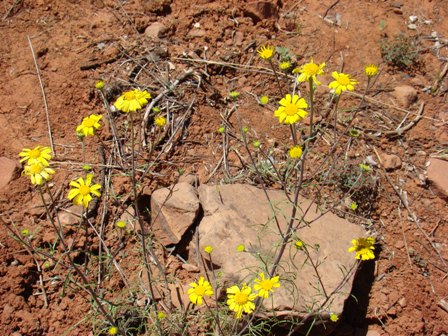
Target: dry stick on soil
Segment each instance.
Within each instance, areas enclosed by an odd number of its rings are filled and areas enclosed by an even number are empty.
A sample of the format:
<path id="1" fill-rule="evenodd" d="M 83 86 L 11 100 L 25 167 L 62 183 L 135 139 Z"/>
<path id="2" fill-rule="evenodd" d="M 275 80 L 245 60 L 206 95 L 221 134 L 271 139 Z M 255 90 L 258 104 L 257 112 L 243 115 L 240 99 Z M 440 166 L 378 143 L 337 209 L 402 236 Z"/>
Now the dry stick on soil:
<path id="1" fill-rule="evenodd" d="M 414 212 L 412 212 L 406 199 L 403 195 L 399 190 L 399 188 L 394 185 L 391 180 L 385 169 L 381 158 L 378 153 L 376 148 L 374 146 L 373 148 L 379 163 L 387 180 L 392 187 L 406 209 L 409 217 L 414 222 L 418 229 L 423 235 L 433 249 L 436 253 L 442 263 L 445 267 L 447 266 L 445 261 L 436 247 L 427 234 L 421 227 L 418 219 Z M 447 270 L 442 270 L 446 273 L 448 272 Z"/>
<path id="2" fill-rule="evenodd" d="M 148 123 L 149 117 L 152 110 L 152 109 L 157 102 L 162 99 L 162 97 L 168 94 L 175 89 L 177 85 L 178 85 L 183 81 L 194 73 L 193 69 L 190 69 L 186 71 L 180 76 L 166 89 L 150 102 L 146 108 L 145 113 L 143 119 L 141 123 L 141 140 L 144 147 L 146 147 L 147 146 L 146 141 L 146 127 Z"/>
<path id="3" fill-rule="evenodd" d="M 49 114 L 47 101 L 45 92 L 42 79 L 40 73 L 39 69 L 35 55 L 33 46 L 31 40 L 29 36 L 27 36 L 28 41 L 31 51 L 37 74 L 43 98 L 45 109 L 47 126 L 48 128 L 50 145 L 54 156 L 56 156 L 56 154 L 53 142 L 51 127 L 49 118 Z"/>

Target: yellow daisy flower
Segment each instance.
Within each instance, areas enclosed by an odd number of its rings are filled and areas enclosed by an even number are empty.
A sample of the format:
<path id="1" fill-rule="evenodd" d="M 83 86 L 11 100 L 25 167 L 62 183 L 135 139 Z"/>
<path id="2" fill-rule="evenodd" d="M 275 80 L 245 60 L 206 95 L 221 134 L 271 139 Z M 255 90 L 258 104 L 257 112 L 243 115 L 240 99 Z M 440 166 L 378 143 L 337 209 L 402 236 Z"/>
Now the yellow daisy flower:
<path id="1" fill-rule="evenodd" d="M 124 221 L 117 221 L 115 224 L 116 227 L 120 229 L 125 229 L 127 225 L 128 224 Z"/>
<path id="2" fill-rule="evenodd" d="M 308 107 L 308 105 L 304 98 L 299 97 L 298 95 L 294 95 L 286 94 L 286 96 L 279 101 L 280 107 L 274 112 L 274 116 L 278 117 L 280 123 L 288 124 L 292 124 L 301 120 L 306 117 L 308 113 L 304 109 Z"/>
<path id="3" fill-rule="evenodd" d="M 36 163 L 40 163 L 44 165 L 44 166 L 48 166 L 49 165 L 48 161 L 51 160 L 52 156 L 51 148 L 49 147 L 40 146 L 38 145 L 33 149 L 23 148 L 19 155 L 21 157 L 20 162 L 28 161 L 25 163 L 29 165 Z"/>
<path id="4" fill-rule="evenodd" d="M 279 68 L 284 71 L 285 71 L 291 68 L 291 63 L 288 61 L 283 61 L 279 64 Z"/>
<path id="5" fill-rule="evenodd" d="M 272 278 L 265 278 L 265 277 L 264 273 L 259 273 L 260 278 L 255 279 L 254 290 L 258 291 L 258 296 L 262 297 L 263 298 L 267 298 L 269 297 L 269 293 L 274 291 L 274 288 L 279 288 L 280 286 L 279 280 L 279 276 L 276 276 Z"/>
<path id="6" fill-rule="evenodd" d="M 245 245 L 241 244 L 237 246 L 237 251 L 240 252 L 244 252 L 245 250 Z"/>
<path id="7" fill-rule="evenodd" d="M 21 232 L 20 231 L 22 237 L 26 237 L 30 235 L 30 233 L 29 229 L 22 229 Z"/>
<path id="8" fill-rule="evenodd" d="M 296 146 L 290 148 L 288 152 L 290 158 L 295 159 L 300 159 L 302 155 L 303 151 L 302 152 L 302 147 L 300 145 L 296 145 Z"/>
<path id="9" fill-rule="evenodd" d="M 234 311 L 237 319 L 241 318 L 243 312 L 248 314 L 252 313 L 255 309 L 255 305 L 253 301 L 254 301 L 257 296 L 256 294 L 252 294 L 252 288 L 243 283 L 241 290 L 237 285 L 235 285 L 227 289 L 227 304 L 230 310 Z"/>
<path id="10" fill-rule="evenodd" d="M 190 288 L 188 289 L 188 293 L 190 301 L 194 304 L 197 305 L 202 305 L 204 296 L 209 296 L 210 298 L 213 294 L 213 289 L 210 283 L 204 279 L 205 278 L 201 276 L 198 280 L 196 284 L 195 282 L 189 284 Z"/>
<path id="11" fill-rule="evenodd" d="M 161 311 L 160 310 L 157 314 L 157 318 L 160 320 L 161 320 L 167 317 L 166 313 L 165 313 Z"/>
<path id="12" fill-rule="evenodd" d="M 364 67 L 364 71 L 367 76 L 369 77 L 373 77 L 378 74 L 379 70 L 379 68 L 374 64 L 369 64 Z"/>
<path id="13" fill-rule="evenodd" d="M 92 174 L 87 174 L 85 180 L 81 177 L 74 181 L 70 181 L 70 186 L 74 187 L 69 191 L 67 198 L 70 200 L 72 200 L 75 205 L 79 205 L 83 204 L 84 208 L 88 208 L 89 203 L 92 199 L 92 194 L 98 197 L 102 196 L 100 191 L 102 185 L 96 184 L 91 185 L 93 176 Z"/>
<path id="14" fill-rule="evenodd" d="M 95 88 L 100 89 L 98 90 L 102 90 L 104 88 L 105 84 L 103 80 L 100 80 L 95 83 Z"/>
<path id="15" fill-rule="evenodd" d="M 353 91 L 354 89 L 354 85 L 358 84 L 358 81 L 354 79 L 350 78 L 350 75 L 334 71 L 331 76 L 336 80 L 329 84 L 329 88 L 334 90 L 335 94 L 339 95 L 344 91 L 348 90 L 349 91 Z"/>
<path id="16" fill-rule="evenodd" d="M 130 91 L 125 92 L 115 101 L 114 105 L 117 109 L 127 113 L 130 112 L 134 112 L 140 109 L 148 103 L 148 99 L 152 97 L 146 90 L 142 91 L 138 89 L 135 89 Z"/>
<path id="17" fill-rule="evenodd" d="M 339 319 L 338 315 L 334 313 L 331 313 L 330 316 L 330 320 L 333 322 L 337 322 Z"/>
<path id="18" fill-rule="evenodd" d="M 25 175 L 30 177 L 31 183 L 34 185 L 41 185 L 45 182 L 43 181 L 47 181 L 51 180 L 52 176 L 55 172 L 53 169 L 46 166 L 40 162 L 25 166 L 24 169 L 24 173 Z"/>
<path id="19" fill-rule="evenodd" d="M 165 126 L 166 122 L 166 118 L 162 116 L 159 116 L 155 117 L 154 121 L 155 125 L 161 128 L 163 128 Z"/>
<path id="20" fill-rule="evenodd" d="M 300 82 L 307 82 L 311 77 L 316 86 L 322 84 L 318 81 L 317 76 L 320 75 L 324 74 L 323 68 L 327 65 L 324 62 L 319 65 L 315 63 L 314 62 L 312 58 L 311 58 L 310 62 L 305 64 L 302 66 L 296 71 L 300 73 L 300 76 L 296 79 Z"/>
<path id="21" fill-rule="evenodd" d="M 303 241 L 301 241 L 300 239 L 295 242 L 295 247 L 299 250 L 301 250 L 302 249 L 304 245 Z"/>
<path id="22" fill-rule="evenodd" d="M 365 260 L 374 259 L 375 257 L 373 250 L 375 249 L 374 245 L 376 240 L 372 237 L 366 237 L 368 238 L 363 238 L 353 239 L 351 243 L 352 243 L 353 246 L 348 249 L 348 252 L 356 252 L 356 259 L 360 259 Z"/>
<path id="23" fill-rule="evenodd" d="M 86 137 L 88 136 L 92 136 L 96 133 L 94 132 L 99 129 L 101 125 L 100 125 L 99 121 L 102 119 L 102 115 L 99 115 L 93 114 L 83 119 L 81 124 L 77 126 L 76 131 L 79 134 Z"/>
<path id="24" fill-rule="evenodd" d="M 209 245 L 208 245 L 204 247 L 204 251 L 209 254 L 211 254 L 213 251 L 213 247 Z"/>
<path id="25" fill-rule="evenodd" d="M 111 326 L 108 330 L 108 334 L 111 335 L 117 335 L 118 333 L 118 328 L 114 326 L 112 328 Z"/>
<path id="26" fill-rule="evenodd" d="M 260 58 L 268 60 L 272 58 L 275 52 L 275 47 L 271 46 L 267 45 L 269 46 L 261 46 L 257 51 L 260 57 Z"/>

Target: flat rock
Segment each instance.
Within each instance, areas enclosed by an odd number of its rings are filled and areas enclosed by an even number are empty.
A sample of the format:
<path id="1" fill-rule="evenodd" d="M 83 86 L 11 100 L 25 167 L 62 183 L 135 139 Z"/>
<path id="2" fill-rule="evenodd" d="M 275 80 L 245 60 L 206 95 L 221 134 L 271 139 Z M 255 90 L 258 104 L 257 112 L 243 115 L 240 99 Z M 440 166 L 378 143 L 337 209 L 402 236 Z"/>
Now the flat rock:
<path id="1" fill-rule="evenodd" d="M 151 215 L 152 224 L 151 231 L 159 241 L 165 246 L 178 244 L 185 233 L 194 222 L 200 210 L 200 205 L 196 190 L 190 183 L 182 182 L 175 185 L 171 188 L 164 188 L 154 191 L 151 197 Z"/>
<path id="2" fill-rule="evenodd" d="M 394 91 L 394 95 L 397 101 L 402 107 L 407 108 L 412 104 L 417 101 L 418 97 L 417 95 L 417 91 L 411 86 L 407 85 L 401 85 L 403 86 L 399 86 L 395 87 Z"/>
<path id="3" fill-rule="evenodd" d="M 4 157 L 0 157 L 0 189 L 4 188 L 7 184 L 15 178 L 18 172 L 18 168 L 19 168 L 16 160 L 12 160 L 8 158 Z"/>
<path id="4" fill-rule="evenodd" d="M 304 198 L 299 198 L 299 210 L 295 218 L 302 218 L 305 211 L 304 220 L 296 229 L 292 241 L 287 243 L 285 252 L 279 264 L 279 274 L 281 278 L 281 287 L 276 290 L 271 299 L 264 301 L 268 312 L 275 310 L 277 315 L 283 316 L 305 316 L 311 307 L 324 306 L 322 311 L 342 314 L 344 302 L 350 294 L 354 273 L 356 263 L 355 254 L 347 252 L 352 240 L 366 235 L 364 229 L 329 212 L 322 214 L 318 209 L 317 205 Z M 213 246 L 212 256 L 215 269 L 223 274 L 222 282 L 226 285 L 240 284 L 244 282 L 250 284 L 259 272 L 266 271 L 264 264 L 270 269 L 281 245 L 282 240 L 278 232 L 277 225 L 284 232 L 290 217 L 292 207 L 282 190 L 268 190 L 270 204 L 267 200 L 263 190 L 247 185 L 231 184 L 233 185 L 201 185 L 198 190 L 204 216 L 198 227 L 200 253 L 204 253 L 203 248 L 208 245 Z M 303 249 L 296 249 L 295 242 L 299 239 L 304 242 L 308 252 L 309 258 Z M 191 244 L 191 263 L 196 259 L 195 246 Z M 245 247 L 245 252 L 238 252 L 236 247 L 242 243 Z M 321 279 L 320 283 L 312 264 L 316 265 Z M 331 298 L 326 300 L 322 285 Z M 320 317 L 328 321 L 329 317 L 321 313 Z M 279 224 L 273 219 L 276 215 Z"/>
<path id="5" fill-rule="evenodd" d="M 429 165 L 427 171 L 427 176 L 429 181 L 442 193 L 446 196 L 448 196 L 448 163 L 447 161 L 435 158 L 431 158 L 429 161 Z"/>
<path id="6" fill-rule="evenodd" d="M 278 11 L 278 7 L 276 1 L 250 1 L 244 8 L 244 15 L 251 18 L 255 24 L 260 21 L 266 19 L 277 19 L 279 14 Z"/>
<path id="7" fill-rule="evenodd" d="M 402 162 L 399 156 L 398 156 L 394 154 L 384 154 L 383 156 L 382 154 L 382 159 L 384 168 L 389 171 L 397 169 L 401 167 L 402 166 Z"/>
<path id="8" fill-rule="evenodd" d="M 168 28 L 163 24 L 159 22 L 154 22 L 145 29 L 145 35 L 151 38 L 153 38 L 155 39 L 164 37 L 168 31 Z"/>

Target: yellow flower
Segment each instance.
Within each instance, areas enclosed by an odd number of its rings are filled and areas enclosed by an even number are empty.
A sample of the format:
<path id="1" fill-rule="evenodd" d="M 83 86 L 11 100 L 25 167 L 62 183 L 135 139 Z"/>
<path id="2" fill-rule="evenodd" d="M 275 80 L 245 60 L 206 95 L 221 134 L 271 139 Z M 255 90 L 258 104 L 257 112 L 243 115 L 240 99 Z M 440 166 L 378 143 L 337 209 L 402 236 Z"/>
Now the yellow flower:
<path id="1" fill-rule="evenodd" d="M 88 136 L 92 136 L 96 133 L 94 132 L 99 129 L 101 125 L 100 125 L 99 121 L 102 119 L 102 115 L 99 115 L 93 114 L 83 119 L 81 124 L 77 126 L 76 131 L 79 134 L 86 137 Z"/>
<path id="2" fill-rule="evenodd" d="M 92 194 L 98 197 L 102 196 L 100 191 L 102 185 L 96 184 L 91 185 L 93 176 L 92 174 L 87 174 L 85 180 L 81 177 L 74 181 L 70 181 L 70 186 L 74 187 L 69 191 L 67 198 L 70 200 L 72 200 L 75 205 L 79 205 L 83 204 L 84 208 L 88 208 L 89 203 L 92 199 Z"/>
<path id="3" fill-rule="evenodd" d="M 111 326 L 108 330 L 108 334 L 111 335 L 117 335 L 118 332 L 118 328 L 114 326 L 112 328 Z"/>
<path id="4" fill-rule="evenodd" d="M 152 97 L 146 90 L 142 91 L 138 89 L 135 89 L 130 91 L 125 92 L 115 101 L 114 105 L 117 109 L 127 113 L 130 112 L 134 112 L 140 109 L 148 103 L 148 99 Z"/>
<path id="5" fill-rule="evenodd" d="M 225 131 L 225 127 L 224 126 L 220 126 L 218 129 L 218 133 L 219 133 L 223 134 Z"/>
<path id="6" fill-rule="evenodd" d="M 43 181 L 47 181 L 51 180 L 53 174 L 55 174 L 55 171 L 47 166 L 44 165 L 40 162 L 38 162 L 33 164 L 25 166 L 24 169 L 24 173 L 25 175 L 30 177 L 31 183 L 34 185 L 41 185 L 45 182 Z"/>
<path id="7" fill-rule="evenodd" d="M 157 314 L 157 318 L 160 320 L 164 319 L 166 317 L 166 313 L 162 312 L 163 311 L 159 311 Z"/>
<path id="8" fill-rule="evenodd" d="M 105 84 L 103 80 L 100 80 L 95 83 L 95 88 L 100 89 L 98 90 L 102 90 L 104 88 Z"/>
<path id="9" fill-rule="evenodd" d="M 123 221 L 117 221 L 115 224 L 116 227 L 120 229 L 125 229 L 127 225 L 127 223 Z"/>
<path id="10" fill-rule="evenodd" d="M 358 82 L 354 79 L 350 78 L 350 75 L 334 71 L 331 76 L 336 80 L 329 84 L 329 88 L 334 90 L 335 94 L 339 95 L 344 91 L 348 90 L 349 91 L 353 91 L 354 89 L 354 85 L 358 84 Z"/>
<path id="11" fill-rule="evenodd" d="M 338 315 L 334 313 L 331 313 L 330 316 L 330 320 L 333 322 L 337 322 L 339 319 Z"/>
<path id="12" fill-rule="evenodd" d="M 301 120 L 306 117 L 307 113 L 304 109 L 308 107 L 308 105 L 305 100 L 297 95 L 291 96 L 290 94 L 286 94 L 286 96 L 280 100 L 279 104 L 282 105 L 274 112 L 274 116 L 278 117 L 280 123 L 288 124 L 292 124 Z"/>
<path id="13" fill-rule="evenodd" d="M 296 145 L 296 146 L 290 148 L 288 153 L 290 158 L 295 159 L 300 159 L 302 155 L 303 151 L 302 152 L 302 147 L 300 145 Z"/>
<path id="14" fill-rule="evenodd" d="M 368 172 L 372 170 L 372 169 L 369 165 L 363 164 L 359 164 L 359 166 L 361 170 L 361 171 L 366 172 Z"/>
<path id="15" fill-rule="evenodd" d="M 355 202 L 351 202 L 350 207 L 351 210 L 355 211 L 358 207 L 357 203 Z"/>
<path id="16" fill-rule="evenodd" d="M 367 76 L 369 77 L 373 77 L 378 74 L 379 70 L 377 66 L 374 64 L 369 64 L 364 67 L 364 71 Z"/>
<path id="17" fill-rule="evenodd" d="M 243 283 L 241 290 L 237 285 L 231 287 L 226 290 L 227 294 L 227 304 L 230 310 L 235 312 L 236 318 L 238 319 L 242 317 L 242 313 L 244 312 L 248 314 L 252 313 L 254 311 L 255 307 L 254 301 L 258 294 L 252 294 L 252 288 Z"/>
<path id="18" fill-rule="evenodd" d="M 259 140 L 255 140 L 253 143 L 253 145 L 255 148 L 259 148 L 261 146 L 261 142 Z"/>
<path id="19" fill-rule="evenodd" d="M 261 96 L 259 99 L 259 103 L 262 105 L 267 105 L 269 101 L 269 97 L 265 95 Z"/>
<path id="20" fill-rule="evenodd" d="M 304 82 L 309 81 L 310 77 L 316 85 L 320 85 L 321 84 L 318 80 L 316 76 L 321 75 L 324 73 L 323 69 L 326 65 L 324 62 L 319 65 L 315 63 L 314 62 L 312 58 L 311 58 L 310 62 L 305 64 L 296 71 L 301 73 L 297 80 L 300 82 Z"/>
<path id="21" fill-rule="evenodd" d="M 288 61 L 282 61 L 279 65 L 279 67 L 280 69 L 285 71 L 291 68 L 291 63 Z"/>
<path id="22" fill-rule="evenodd" d="M 230 93 L 229 91 L 229 96 L 232 100 L 236 100 L 240 95 L 240 93 L 236 91 L 231 91 Z"/>
<path id="23" fill-rule="evenodd" d="M 205 278 L 201 276 L 198 280 L 196 284 L 195 282 L 189 284 L 190 288 L 188 289 L 188 293 L 190 301 L 194 304 L 197 305 L 202 305 L 204 296 L 209 296 L 209 297 L 213 295 L 213 289 L 210 283 L 204 279 Z"/>
<path id="24" fill-rule="evenodd" d="M 158 127 L 163 128 L 165 126 L 166 122 L 166 118 L 162 116 L 157 116 L 156 118 L 155 116 L 154 122 Z"/>
<path id="25" fill-rule="evenodd" d="M 356 259 L 360 259 L 365 260 L 374 259 L 375 257 L 373 250 L 375 249 L 374 245 L 375 243 L 375 239 L 371 237 L 366 237 L 368 238 L 363 238 L 353 239 L 352 242 L 351 242 L 353 246 L 348 249 L 348 252 L 356 252 Z"/>
<path id="26" fill-rule="evenodd" d="M 244 252 L 245 250 L 245 246 L 242 244 L 241 244 L 237 246 L 237 251 L 240 252 Z"/>
<path id="27" fill-rule="evenodd" d="M 213 247 L 209 245 L 208 245 L 204 247 L 204 251 L 209 254 L 211 254 L 213 251 Z"/>
<path id="28" fill-rule="evenodd" d="M 300 250 L 301 249 L 302 249 L 304 244 L 303 241 L 301 241 L 300 239 L 295 242 L 295 247 Z"/>
<path id="29" fill-rule="evenodd" d="M 33 149 L 23 148 L 19 155 L 21 158 L 20 162 L 28 161 L 26 163 L 29 165 L 36 163 L 40 163 L 44 165 L 44 166 L 48 166 L 49 165 L 48 161 L 52 159 L 51 150 L 49 147 L 40 146 L 38 145 Z"/>
<path id="30" fill-rule="evenodd" d="M 29 229 L 22 229 L 21 232 L 21 236 L 25 237 L 30 235 L 30 233 Z"/>
<path id="31" fill-rule="evenodd" d="M 259 273 L 260 278 L 255 279 L 254 290 L 258 291 L 258 296 L 262 297 L 263 298 L 267 298 L 269 297 L 269 293 L 274 291 L 274 288 L 279 288 L 280 286 L 279 280 L 279 276 L 276 276 L 272 278 L 265 278 L 265 277 L 264 273 Z"/>
<path id="32" fill-rule="evenodd" d="M 261 46 L 257 51 L 260 57 L 263 59 L 269 60 L 270 59 L 273 57 L 275 51 L 275 47 L 271 46 L 267 45 L 269 46 Z"/>

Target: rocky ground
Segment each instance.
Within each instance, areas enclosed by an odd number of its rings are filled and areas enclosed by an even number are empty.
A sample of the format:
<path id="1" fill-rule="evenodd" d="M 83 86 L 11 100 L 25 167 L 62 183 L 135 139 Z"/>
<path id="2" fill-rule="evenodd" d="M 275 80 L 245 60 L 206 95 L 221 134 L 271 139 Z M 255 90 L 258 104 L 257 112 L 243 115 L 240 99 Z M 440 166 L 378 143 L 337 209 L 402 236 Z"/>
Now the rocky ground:
<path id="1" fill-rule="evenodd" d="M 258 183 L 253 175 L 243 170 L 246 157 L 240 157 L 241 145 L 229 152 L 227 166 L 219 163 L 223 152 L 221 135 L 217 132 L 227 115 L 230 126 L 249 125 L 252 135 L 277 153 L 284 150 L 289 139 L 284 127 L 272 116 L 280 97 L 269 65 L 258 58 L 256 51 L 262 43 L 288 48 L 298 65 L 313 59 L 328 66 L 322 81 L 326 86 L 331 80 L 331 70 L 343 70 L 361 82 L 358 89 L 341 103 L 342 119 L 358 104 L 367 80 L 363 76 L 363 67 L 370 63 L 378 64 L 381 71 L 365 98 L 368 106 L 355 121 L 362 134 L 356 138 L 345 137 L 344 147 L 338 153 L 350 163 L 356 165 L 366 159 L 374 161 L 375 193 L 359 193 L 356 216 L 342 206 L 335 207 L 337 214 L 368 229 L 378 240 L 377 259 L 364 265 L 365 271 L 353 290 L 363 294 L 359 302 L 348 304 L 333 335 L 448 335 L 448 284 L 447 169 L 448 119 L 446 74 L 448 67 L 448 8 L 444 0 L 404 1 L 270 1 L 94 0 L 79 2 L 68 0 L 5 0 L 0 6 L 0 65 L 3 74 L 0 78 L 0 207 L 3 228 L 0 232 L 0 297 L 1 331 L 8 335 L 99 335 L 102 327 L 91 313 L 89 297 L 62 263 L 43 267 L 45 261 L 15 240 L 5 227 L 32 231 L 32 244 L 37 251 L 58 253 L 58 248 L 39 196 L 26 177 L 20 175 L 18 153 L 25 147 L 50 144 L 46 105 L 56 154 L 53 186 L 59 208 L 70 208 L 66 195 L 69 181 L 81 173 L 81 145 L 73 129 L 90 113 L 104 113 L 104 105 L 94 85 L 99 78 L 105 80 L 108 99 L 112 101 L 125 88 L 143 85 L 156 97 L 165 91 L 161 107 L 186 120 L 171 147 L 158 147 L 161 153 L 151 171 L 140 183 L 141 201 L 146 203 L 154 190 L 171 185 L 179 180 L 179 172 L 193 175 L 197 184 L 228 182 Z M 127 214 L 130 204 L 130 177 L 115 169 L 110 177 L 114 198 L 108 201 L 108 216 L 94 218 L 96 225 L 103 224 L 108 246 L 117 256 L 131 284 L 138 276 L 138 240 L 133 236 L 119 237 L 112 224 Z M 171 255 L 156 242 L 156 253 L 165 263 L 169 275 L 186 284 L 195 278 L 197 269 L 184 265 L 182 248 L 178 247 L 178 255 Z M 394 66 L 387 61 L 394 55 L 381 53 L 381 45 L 400 34 L 409 38 L 400 48 L 405 49 L 415 42 L 415 48 L 403 52 L 408 56 L 417 55 L 414 65 Z M 122 280 L 117 273 L 102 282 L 105 298 L 124 295 Z M 64 211 L 68 238 L 80 250 L 88 240 L 71 227 L 76 221 Z M 331 103 L 328 88 L 318 89 L 316 104 L 322 108 L 320 118 Z M 96 141 L 87 139 L 86 158 L 92 164 L 100 163 Z M 322 158 L 315 154 L 305 175 L 312 181 L 322 164 Z M 227 114 L 233 108 L 227 94 L 233 90 L 240 92 L 238 113 Z M 322 190 L 330 203 L 338 197 L 337 182 Z M 107 149 L 111 138 L 110 128 L 104 127 L 99 136 Z M 265 94 L 271 97 L 270 105 L 260 107 L 255 98 Z M 306 197 L 316 196 L 312 185 L 303 191 Z M 117 124 L 127 126 L 125 117 L 117 116 Z M 168 95 L 167 88 L 177 79 L 181 79 Z M 89 251 L 97 251 L 99 242 L 93 241 Z M 329 150 L 324 141 L 318 145 L 319 150 Z M 340 166 L 338 172 L 347 175 L 347 166 Z M 270 188 L 279 188 L 278 182 L 271 181 Z M 144 153 L 137 160 L 143 161 Z"/>

